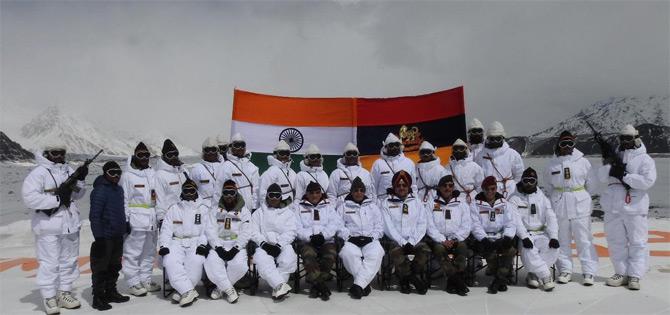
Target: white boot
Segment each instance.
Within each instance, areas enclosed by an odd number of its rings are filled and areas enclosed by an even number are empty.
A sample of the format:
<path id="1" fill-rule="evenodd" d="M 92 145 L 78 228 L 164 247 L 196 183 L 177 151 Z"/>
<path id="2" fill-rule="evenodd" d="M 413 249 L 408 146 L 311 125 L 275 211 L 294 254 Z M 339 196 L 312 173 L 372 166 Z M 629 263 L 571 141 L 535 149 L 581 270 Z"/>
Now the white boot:
<path id="1" fill-rule="evenodd" d="M 177 292 L 175 291 L 171 296 L 172 301 L 173 305 L 175 303 L 179 303 L 181 299 L 181 295 Z"/>
<path id="2" fill-rule="evenodd" d="M 71 293 L 72 292 L 65 291 L 61 291 L 58 296 L 58 305 L 63 308 L 70 309 L 76 309 L 80 307 L 81 305 L 80 301 L 74 297 Z"/>
<path id="3" fill-rule="evenodd" d="M 210 294 L 210 298 L 214 300 L 217 300 L 221 298 L 222 296 L 222 292 L 217 288 L 214 288 Z"/>
<path id="4" fill-rule="evenodd" d="M 142 285 L 146 290 L 148 292 L 155 292 L 161 290 L 161 286 L 160 286 L 154 282 L 150 281 L 146 282 L 143 282 Z"/>
<path id="5" fill-rule="evenodd" d="M 532 273 L 528 273 L 526 279 L 527 285 L 532 288 L 538 288 L 540 284 L 536 275 Z"/>
<path id="6" fill-rule="evenodd" d="M 571 281 L 571 273 L 565 272 L 561 272 L 559 276 L 557 278 L 557 282 L 561 284 L 565 284 Z"/>
<path id="7" fill-rule="evenodd" d="M 49 315 L 58 314 L 60 313 L 60 308 L 59 308 L 57 299 L 54 295 L 54 297 L 48 298 L 44 300 L 45 313 Z"/>
<path id="8" fill-rule="evenodd" d="M 628 284 L 628 277 L 623 275 L 618 274 L 614 274 L 613 276 L 607 279 L 606 284 L 606 285 L 614 287 L 617 287 Z"/>
<path id="9" fill-rule="evenodd" d="M 630 277 L 628 281 L 628 288 L 631 290 L 640 290 L 640 285 L 639 281 L 640 279 L 636 277 Z"/>
<path id="10" fill-rule="evenodd" d="M 551 291 L 554 289 L 555 285 L 555 284 L 551 276 L 542 279 L 543 286 L 543 290 L 546 291 Z"/>
<path id="11" fill-rule="evenodd" d="M 275 288 L 273 290 L 272 296 L 274 300 L 279 300 L 283 298 L 290 293 L 290 292 L 292 288 L 286 283 L 282 283 L 282 284 Z"/>
<path id="12" fill-rule="evenodd" d="M 147 293 L 147 291 L 145 287 L 140 284 L 136 284 L 138 285 L 130 286 L 128 290 L 129 294 L 136 296 L 145 296 Z"/>
<path id="13" fill-rule="evenodd" d="M 594 283 L 594 276 L 589 274 L 583 274 L 584 279 L 583 280 L 583 285 L 586 286 L 592 286 Z"/>
<path id="14" fill-rule="evenodd" d="M 193 290 L 190 290 L 184 294 L 182 296 L 178 304 L 182 307 L 190 306 L 197 298 L 199 296 L 196 290 L 192 289 Z"/>
<path id="15" fill-rule="evenodd" d="M 239 297 L 238 293 L 237 292 L 234 287 L 230 287 L 232 288 L 225 290 L 226 298 L 228 302 L 232 304 L 236 303 Z"/>

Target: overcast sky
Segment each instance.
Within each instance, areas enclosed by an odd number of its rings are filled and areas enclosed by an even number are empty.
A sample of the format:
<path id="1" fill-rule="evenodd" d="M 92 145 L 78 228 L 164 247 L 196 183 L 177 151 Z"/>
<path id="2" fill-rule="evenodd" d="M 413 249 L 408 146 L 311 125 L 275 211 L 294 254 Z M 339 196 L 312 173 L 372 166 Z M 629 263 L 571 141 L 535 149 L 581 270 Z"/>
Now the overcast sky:
<path id="1" fill-rule="evenodd" d="M 510 135 L 529 134 L 567 117 L 590 104 L 614 96 L 667 95 L 670 84 L 670 6 L 668 1 L 590 2 L 364 2 L 348 1 L 326 2 L 110 2 L 2 1 L 0 8 L 1 129 L 15 135 L 22 124 L 51 104 L 98 122 L 102 126 L 141 133 L 153 129 L 170 134 L 180 134 L 188 146 L 198 148 L 204 136 L 229 132 L 233 91 L 234 87 L 264 93 L 294 96 L 342 96 L 387 97 L 427 93 L 461 85 L 465 87 L 467 118 L 477 117 L 486 123 L 500 119 Z"/>

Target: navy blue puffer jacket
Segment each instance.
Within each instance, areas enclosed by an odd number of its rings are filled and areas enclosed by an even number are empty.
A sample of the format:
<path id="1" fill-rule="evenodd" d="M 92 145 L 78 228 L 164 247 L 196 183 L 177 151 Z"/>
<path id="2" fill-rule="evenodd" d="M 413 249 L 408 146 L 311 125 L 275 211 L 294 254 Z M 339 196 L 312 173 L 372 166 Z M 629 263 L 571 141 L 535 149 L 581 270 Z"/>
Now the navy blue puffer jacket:
<path id="1" fill-rule="evenodd" d="M 126 219 L 124 207 L 124 193 L 122 187 L 107 180 L 103 175 L 99 175 L 93 183 L 93 189 L 90 195 L 90 209 L 89 218 L 91 225 L 92 232 L 95 238 L 114 238 L 123 236 L 126 231 Z"/>

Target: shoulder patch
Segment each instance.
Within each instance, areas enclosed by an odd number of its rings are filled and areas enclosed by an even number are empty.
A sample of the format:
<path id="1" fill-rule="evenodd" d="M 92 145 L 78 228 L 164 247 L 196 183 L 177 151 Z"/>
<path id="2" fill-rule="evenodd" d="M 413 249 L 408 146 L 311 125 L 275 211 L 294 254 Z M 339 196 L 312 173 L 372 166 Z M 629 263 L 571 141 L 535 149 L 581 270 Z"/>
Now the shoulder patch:
<path id="1" fill-rule="evenodd" d="M 134 187 L 137 188 L 143 188 L 146 186 L 143 184 L 135 184 Z"/>
<path id="2" fill-rule="evenodd" d="M 554 171 L 550 173 L 552 174 L 550 175 L 557 175 L 561 173 L 560 171 Z"/>

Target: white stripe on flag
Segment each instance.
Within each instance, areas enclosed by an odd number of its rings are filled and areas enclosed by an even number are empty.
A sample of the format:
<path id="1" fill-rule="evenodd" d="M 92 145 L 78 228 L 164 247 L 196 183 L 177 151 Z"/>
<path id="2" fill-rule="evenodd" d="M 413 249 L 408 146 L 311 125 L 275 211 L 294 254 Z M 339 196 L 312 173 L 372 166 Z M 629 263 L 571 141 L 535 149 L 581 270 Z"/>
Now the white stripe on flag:
<path id="1" fill-rule="evenodd" d="M 303 153 L 309 144 L 316 144 L 323 155 L 340 155 L 348 142 L 355 143 L 355 127 L 292 127 L 260 124 L 237 121 L 233 120 L 231 126 L 231 134 L 241 133 L 245 139 L 248 151 L 257 152 L 271 153 L 278 142 L 281 132 L 289 128 L 296 128 L 303 137 L 302 147 L 295 153 Z"/>

